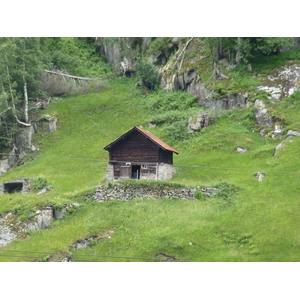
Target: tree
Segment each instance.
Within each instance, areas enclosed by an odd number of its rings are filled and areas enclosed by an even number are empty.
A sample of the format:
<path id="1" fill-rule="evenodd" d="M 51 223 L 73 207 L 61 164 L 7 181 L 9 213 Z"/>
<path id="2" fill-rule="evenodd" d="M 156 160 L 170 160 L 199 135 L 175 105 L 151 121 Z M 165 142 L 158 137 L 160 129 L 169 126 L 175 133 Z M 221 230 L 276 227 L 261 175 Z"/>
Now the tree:
<path id="1" fill-rule="evenodd" d="M 150 90 L 153 90 L 159 85 L 160 81 L 159 73 L 157 71 L 154 65 L 149 62 L 145 60 L 137 60 L 136 64 L 135 65 L 137 75 L 141 78 L 141 80 L 142 84 Z"/>
<path id="2" fill-rule="evenodd" d="M 228 59 L 229 62 L 233 64 L 239 65 L 247 63 L 249 58 L 258 53 L 269 55 L 273 53 L 278 53 L 280 49 L 289 47 L 293 45 L 293 39 L 288 37 L 253 37 L 249 38 L 245 37 L 207 37 L 209 38 L 204 38 L 204 42 L 210 50 L 210 53 L 214 63 L 224 58 Z"/>
<path id="3" fill-rule="evenodd" d="M 293 39 L 290 37 L 258 37 L 254 38 L 251 38 L 250 40 L 254 51 L 259 52 L 265 55 L 269 55 L 272 54 L 277 53 L 283 48 L 291 47 L 293 44 Z"/>
<path id="4" fill-rule="evenodd" d="M 18 126 L 30 126 L 28 114 L 28 104 L 29 96 L 34 97 L 42 94 L 39 88 L 40 80 L 39 80 L 43 67 L 43 57 L 39 48 L 39 38 L 19 38 L 13 37 L 11 38 L 0 38 L 0 123 L 0 133 L 1 135 L 0 144 L 7 145 L 16 131 Z"/>

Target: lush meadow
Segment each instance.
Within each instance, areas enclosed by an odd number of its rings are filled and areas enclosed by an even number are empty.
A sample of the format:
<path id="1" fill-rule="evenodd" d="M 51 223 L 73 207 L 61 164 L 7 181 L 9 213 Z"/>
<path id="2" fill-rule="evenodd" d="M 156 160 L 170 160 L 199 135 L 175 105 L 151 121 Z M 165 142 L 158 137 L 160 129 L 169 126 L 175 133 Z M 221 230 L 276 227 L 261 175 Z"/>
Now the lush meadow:
<path id="1" fill-rule="evenodd" d="M 32 193 L 24 195 L 12 194 L 1 196 L 0 207 L 1 214 L 11 210 L 22 211 L 25 217 L 30 215 L 29 211 L 46 205 L 78 202 L 82 207 L 71 211 L 60 221 L 54 221 L 49 228 L 31 233 L 28 239 L 15 241 L 0 250 L 17 251 L 4 253 L 12 256 L 0 257 L 0 261 L 46 261 L 72 254 L 75 261 L 160 261 L 167 257 L 156 257 L 161 253 L 171 256 L 177 261 L 299 261 L 299 173 L 299 137 L 288 143 L 274 156 L 274 149 L 282 141 L 260 137 L 259 129 L 253 127 L 253 112 L 249 109 L 234 110 L 230 112 L 207 112 L 214 114 L 214 123 L 191 136 L 186 133 L 188 117 L 203 110 L 198 108 L 193 98 L 179 93 L 169 95 L 168 109 L 164 108 L 164 97 L 161 92 L 147 97 L 136 88 L 134 79 L 122 78 L 112 82 L 100 92 L 63 98 L 51 104 L 45 113 L 58 117 L 58 132 L 35 135 L 33 143 L 41 149 L 26 160 L 25 164 L 1 176 L 1 182 L 16 178 L 44 178 L 53 187 L 47 194 L 39 195 Z M 174 156 L 174 164 L 178 171 L 171 182 L 192 186 L 233 186 L 216 197 L 190 200 L 156 200 L 136 199 L 129 202 L 115 201 L 94 203 L 89 196 L 105 177 L 108 153 L 102 148 L 135 125 L 141 125 L 168 143 L 181 154 Z M 111 237 L 96 242 L 88 248 L 75 250 L 71 246 L 77 241 L 95 235 L 105 235 L 109 231 Z M 291 119 L 285 114 L 286 123 L 292 128 L 296 123 L 295 106 L 291 110 Z M 267 176 L 259 183 L 255 177 L 256 172 L 264 172 Z M 236 151 L 236 147 L 245 147 L 248 151 L 243 154 Z M 157 127 L 149 128 L 149 122 L 157 122 Z M 299 98 L 292 100 L 298 103 Z"/>

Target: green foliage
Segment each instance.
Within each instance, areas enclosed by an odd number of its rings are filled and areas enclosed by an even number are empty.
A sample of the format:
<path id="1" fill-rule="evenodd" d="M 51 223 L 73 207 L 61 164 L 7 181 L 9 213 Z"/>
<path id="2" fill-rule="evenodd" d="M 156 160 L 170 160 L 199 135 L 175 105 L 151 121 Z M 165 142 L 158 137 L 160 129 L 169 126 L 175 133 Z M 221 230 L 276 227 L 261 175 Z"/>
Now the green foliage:
<path id="1" fill-rule="evenodd" d="M 196 107 L 197 103 L 197 97 L 191 95 L 184 92 L 173 92 L 167 93 L 161 90 L 151 93 L 145 100 L 145 105 L 147 109 L 161 112 L 163 111 L 167 112 L 171 110 L 176 110 L 181 111 L 194 107 Z"/>
<path id="2" fill-rule="evenodd" d="M 20 221 L 24 221 L 33 217 L 34 217 L 35 213 L 29 205 L 19 205 L 14 208 L 14 213 L 18 214 L 20 217 Z"/>
<path id="3" fill-rule="evenodd" d="M 140 78 L 143 86 L 144 86 L 150 90 L 154 90 L 158 87 L 160 82 L 160 78 L 159 74 L 154 65 L 147 61 L 148 60 L 143 60 L 139 59 L 135 64 L 136 73 Z"/>
<path id="4" fill-rule="evenodd" d="M 46 179 L 41 177 L 36 177 L 32 179 L 31 180 L 31 187 L 35 193 L 36 192 L 37 192 L 46 187 L 49 185 Z"/>
<path id="5" fill-rule="evenodd" d="M 40 259 L 40 262 L 49 262 L 51 257 L 48 255 L 44 256 L 44 257 Z"/>
<path id="6" fill-rule="evenodd" d="M 56 37 L 54 38 L 47 38 L 44 42 L 43 48 L 47 55 L 52 67 L 61 70 L 65 70 L 71 74 L 76 76 L 89 77 L 93 78 L 102 77 L 106 76 L 112 73 L 111 67 L 105 63 L 104 58 L 100 56 L 99 52 L 96 51 L 95 45 L 88 43 L 83 39 L 75 37 Z"/>
<path id="7" fill-rule="evenodd" d="M 236 192 L 238 189 L 235 185 L 229 184 L 226 182 L 221 182 L 217 184 L 216 183 L 215 188 L 218 188 L 219 190 L 216 195 L 216 197 L 220 198 L 226 201 L 231 200 L 234 196 Z"/>
<path id="8" fill-rule="evenodd" d="M 179 258 L 180 261 L 262 261 L 299 261 L 299 215 L 299 173 L 281 174 L 282 171 L 299 171 L 299 164 L 298 160 L 300 141 L 295 138 L 281 149 L 274 158 L 273 153 L 279 141 L 261 138 L 257 130 L 253 132 L 243 125 L 243 121 L 251 121 L 251 110 L 237 110 L 222 113 L 213 125 L 185 140 L 176 140 L 175 148 L 181 154 L 174 156 L 174 164 L 178 170 L 172 182 L 190 186 L 202 185 L 212 187 L 216 185 L 222 189 L 217 197 L 206 197 L 204 202 L 197 199 L 172 201 L 166 200 L 144 200 L 138 199 L 128 202 L 116 201 L 97 203 L 90 201 L 84 202 L 82 195 L 91 194 L 105 176 L 108 154 L 102 148 L 134 125 L 143 124 L 155 115 L 166 114 L 166 120 L 173 121 L 161 105 L 158 110 L 141 108 L 141 101 L 147 101 L 150 97 L 142 98 L 136 89 L 134 79 L 122 78 L 112 82 L 110 86 L 98 93 L 67 98 L 50 105 L 48 109 L 51 116 L 54 111 L 59 111 L 60 129 L 53 134 L 44 137 L 41 150 L 41 157 L 25 164 L 1 176 L 3 182 L 15 176 L 22 177 L 28 175 L 46 178 L 55 186 L 51 192 L 42 196 L 33 194 L 1 196 L 0 210 L 2 214 L 26 202 L 30 211 L 37 205 L 60 204 L 63 199 L 72 204 L 76 198 L 84 204 L 74 213 L 60 221 L 53 222 L 49 229 L 36 232 L 27 239 L 9 244 L 6 249 L 15 251 L 68 252 L 73 242 L 92 234 L 114 228 L 116 232 L 112 238 L 86 249 L 71 250 L 76 254 L 90 255 L 87 260 L 96 261 L 127 261 L 131 259 L 115 257 L 138 257 L 153 258 L 158 253 L 166 253 Z M 286 99 L 273 108 L 282 107 L 281 111 L 291 129 L 299 125 L 299 100 L 296 92 L 294 100 Z M 150 130 L 159 137 L 168 136 L 166 129 L 172 123 L 166 122 Z M 267 176 L 259 183 L 253 176 L 253 170 L 265 171 Z M 96 161 L 46 158 L 49 157 L 88 158 Z M 247 147 L 248 153 L 240 154 L 234 150 L 236 146 Z M 20 257 L 2 257 L 1 261 L 22 261 Z M 96 257 L 91 255 L 105 253 L 108 257 Z M 184 108 L 169 111 L 183 112 Z M 273 56 L 264 59 L 273 60 Z M 189 246 L 190 240 L 195 245 Z M 33 261 L 38 258 L 27 258 Z M 133 185 L 139 181 L 133 180 Z M 240 187 L 237 193 L 236 186 Z"/>
<path id="9" fill-rule="evenodd" d="M 252 38 L 251 41 L 253 45 L 253 49 L 254 51 L 258 51 L 266 55 L 269 55 L 273 53 L 277 53 L 281 48 L 285 48 L 289 47 L 293 45 L 293 39 L 289 37 L 260 37 L 258 38 Z"/>
<path id="10" fill-rule="evenodd" d="M 184 185 L 179 183 L 167 181 L 162 181 L 138 180 L 131 179 L 127 180 L 123 180 L 120 182 L 111 182 L 107 183 L 107 187 L 109 188 L 113 188 L 114 186 L 118 186 L 120 185 L 126 189 L 133 188 L 147 187 L 162 188 L 166 187 L 175 188 L 181 188 L 186 186 Z"/>
<path id="11" fill-rule="evenodd" d="M 161 90 L 159 91 L 153 92 L 146 97 L 143 102 L 145 108 L 151 113 L 151 117 L 150 121 L 158 125 L 163 125 L 165 130 L 165 135 L 169 143 L 173 143 L 179 140 L 187 138 L 187 132 L 188 118 L 193 112 L 197 104 L 197 97 L 191 95 L 183 92 L 175 92 L 167 93 Z"/>
<path id="12" fill-rule="evenodd" d="M 54 207 L 54 209 L 58 211 L 62 211 L 63 207 L 64 207 L 63 204 L 56 204 Z"/>
<path id="13" fill-rule="evenodd" d="M 195 198 L 199 200 L 203 200 L 205 197 L 202 192 L 203 191 L 201 191 L 197 189 L 195 191 Z"/>

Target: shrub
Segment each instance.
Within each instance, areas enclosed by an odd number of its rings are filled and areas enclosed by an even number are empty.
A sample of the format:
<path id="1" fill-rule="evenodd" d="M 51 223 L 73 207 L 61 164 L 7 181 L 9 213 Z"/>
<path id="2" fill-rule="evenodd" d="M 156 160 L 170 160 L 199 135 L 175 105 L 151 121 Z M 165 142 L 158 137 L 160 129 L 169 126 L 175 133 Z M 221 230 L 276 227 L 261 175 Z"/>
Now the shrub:
<path id="1" fill-rule="evenodd" d="M 152 111 L 154 110 L 159 111 L 160 111 L 183 110 L 181 111 L 197 106 L 197 97 L 184 92 L 175 92 L 167 93 L 163 91 L 158 91 L 149 95 L 145 100 L 145 104 L 146 108 Z"/>
<path id="2" fill-rule="evenodd" d="M 154 90 L 157 86 L 159 86 L 160 81 L 160 77 L 154 65 L 153 66 L 150 62 L 143 60 L 137 60 L 137 61 L 135 65 L 136 73 L 140 78 L 143 86 L 144 86 L 150 90 Z"/>
<path id="3" fill-rule="evenodd" d="M 44 188 L 48 186 L 48 183 L 46 179 L 45 178 L 37 177 L 39 178 L 35 178 L 31 180 L 31 187 L 35 193 L 36 192 L 37 192 Z"/>
<path id="4" fill-rule="evenodd" d="M 196 188 L 195 194 L 195 198 L 201 200 L 203 200 L 205 196 L 203 195 L 202 191 L 201 191 L 197 189 Z"/>

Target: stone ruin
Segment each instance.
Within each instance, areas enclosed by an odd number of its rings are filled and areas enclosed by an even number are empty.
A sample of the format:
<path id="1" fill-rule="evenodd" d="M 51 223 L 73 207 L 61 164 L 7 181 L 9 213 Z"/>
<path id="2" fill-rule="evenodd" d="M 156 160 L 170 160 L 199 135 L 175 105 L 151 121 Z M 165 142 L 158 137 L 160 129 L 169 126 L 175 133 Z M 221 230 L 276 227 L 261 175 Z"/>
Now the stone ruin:
<path id="1" fill-rule="evenodd" d="M 8 181 L 0 184 L 0 194 L 9 193 L 9 194 L 16 193 L 28 193 L 30 190 L 29 180 L 13 180 L 12 181 Z"/>

